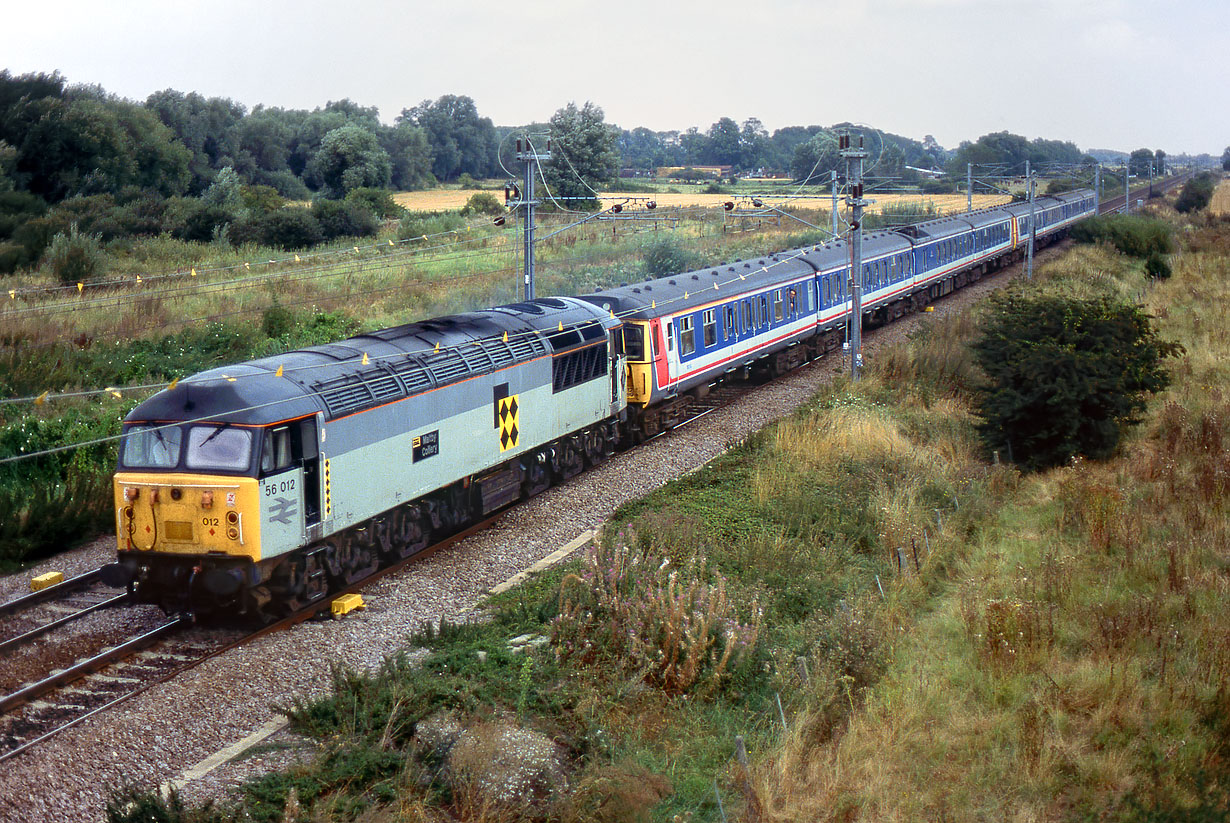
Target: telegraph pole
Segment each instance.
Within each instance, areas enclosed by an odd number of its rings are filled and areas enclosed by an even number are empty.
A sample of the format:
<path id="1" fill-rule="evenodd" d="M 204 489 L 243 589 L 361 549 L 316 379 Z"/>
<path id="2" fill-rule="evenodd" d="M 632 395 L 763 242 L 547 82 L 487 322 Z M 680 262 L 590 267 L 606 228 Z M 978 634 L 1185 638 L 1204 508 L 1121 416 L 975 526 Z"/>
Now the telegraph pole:
<path id="1" fill-rule="evenodd" d="M 837 173 L 835 169 L 831 171 L 831 196 L 832 200 L 831 217 L 831 231 L 835 238 L 838 234 L 837 192 L 838 193 Z"/>
<path id="2" fill-rule="evenodd" d="M 1100 162 L 1095 166 L 1094 177 L 1095 203 L 1095 216 L 1100 214 L 1101 184 L 1101 164 Z"/>
<path id="3" fill-rule="evenodd" d="M 852 210 L 850 239 L 851 259 L 851 316 L 850 320 L 851 380 L 857 382 L 862 364 L 861 339 L 862 307 L 862 235 L 861 222 L 866 201 L 863 197 L 863 162 L 869 154 L 863 147 L 863 137 L 859 135 L 857 148 L 853 147 L 850 134 L 844 134 L 839 137 L 840 155 L 846 159 L 849 194 L 847 201 Z"/>
<path id="4" fill-rule="evenodd" d="M 547 152 L 536 153 L 527 137 L 523 140 L 519 138 L 516 142 L 517 149 L 516 159 L 524 163 L 524 186 L 521 203 L 525 207 L 524 242 L 524 299 L 534 300 L 535 252 L 534 236 L 535 232 L 535 176 L 538 164 L 542 161 L 551 159 L 550 141 L 547 142 Z"/>
<path id="5" fill-rule="evenodd" d="M 1035 222 L 1035 207 L 1034 203 L 1035 191 L 1034 177 L 1030 169 L 1030 162 L 1026 160 L 1026 172 L 1029 203 L 1030 207 L 1029 228 L 1030 232 L 1027 249 L 1027 279 L 1032 280 L 1036 233 Z"/>
<path id="6" fill-rule="evenodd" d="M 967 163 L 967 212 L 972 212 L 972 163 Z"/>
<path id="7" fill-rule="evenodd" d="M 1125 174 L 1125 198 L 1124 213 L 1130 213 L 1131 209 L 1130 194 L 1130 163 L 1125 161 L 1124 176 Z"/>

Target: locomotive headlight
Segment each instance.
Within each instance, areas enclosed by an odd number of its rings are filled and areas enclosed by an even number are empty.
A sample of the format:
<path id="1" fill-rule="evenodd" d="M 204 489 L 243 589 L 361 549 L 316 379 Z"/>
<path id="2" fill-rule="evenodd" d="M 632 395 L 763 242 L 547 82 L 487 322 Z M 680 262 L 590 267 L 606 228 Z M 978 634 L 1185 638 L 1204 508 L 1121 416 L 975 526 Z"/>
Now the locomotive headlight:
<path id="1" fill-rule="evenodd" d="M 125 487 L 123 494 L 124 499 L 130 502 L 135 501 L 139 495 L 139 489 L 131 487 Z"/>
<path id="2" fill-rule="evenodd" d="M 237 527 L 229 527 L 227 530 L 227 535 L 229 539 L 234 540 L 238 539 L 239 533 Z"/>
<path id="3" fill-rule="evenodd" d="M 201 496 L 201 507 L 204 509 L 208 509 L 212 508 L 214 500 L 214 492 L 210 490 L 208 491 L 204 491 Z"/>
<path id="4" fill-rule="evenodd" d="M 229 524 L 234 525 L 238 523 L 239 516 L 237 512 L 233 511 L 229 511 L 226 516 L 226 519 Z"/>

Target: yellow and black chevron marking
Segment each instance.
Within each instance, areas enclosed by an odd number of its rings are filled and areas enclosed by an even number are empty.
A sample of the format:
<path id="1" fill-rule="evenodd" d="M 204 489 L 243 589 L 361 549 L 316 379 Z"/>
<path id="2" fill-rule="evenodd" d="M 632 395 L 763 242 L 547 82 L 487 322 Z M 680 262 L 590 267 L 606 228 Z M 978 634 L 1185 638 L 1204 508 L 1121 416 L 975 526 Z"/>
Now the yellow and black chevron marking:
<path id="1" fill-rule="evenodd" d="M 328 520 L 331 516 L 331 488 L 330 465 L 330 461 L 327 457 L 324 461 L 324 519 Z"/>
<path id="2" fill-rule="evenodd" d="M 501 452 L 517 447 L 519 440 L 519 395 L 512 395 L 498 400 L 498 412 Z"/>

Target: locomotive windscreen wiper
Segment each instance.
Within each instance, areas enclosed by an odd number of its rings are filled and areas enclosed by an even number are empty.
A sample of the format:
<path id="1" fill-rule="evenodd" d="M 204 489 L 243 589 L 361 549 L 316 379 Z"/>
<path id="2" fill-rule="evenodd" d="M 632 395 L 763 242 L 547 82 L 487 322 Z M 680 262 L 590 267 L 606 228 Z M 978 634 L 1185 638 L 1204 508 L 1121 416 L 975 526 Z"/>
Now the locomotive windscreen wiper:
<path id="1" fill-rule="evenodd" d="M 207 444 L 220 434 L 223 431 L 233 425 L 229 422 L 225 422 L 208 436 L 205 440 L 201 442 L 198 448 L 202 447 Z"/>

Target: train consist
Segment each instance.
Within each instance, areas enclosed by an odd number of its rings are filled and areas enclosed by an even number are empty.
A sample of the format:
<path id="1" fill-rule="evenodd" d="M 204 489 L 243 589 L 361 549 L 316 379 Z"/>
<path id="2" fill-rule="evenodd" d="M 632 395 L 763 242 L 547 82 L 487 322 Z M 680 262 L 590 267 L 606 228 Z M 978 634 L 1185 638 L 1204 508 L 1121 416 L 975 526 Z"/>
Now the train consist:
<path id="1" fill-rule="evenodd" d="M 842 344 L 849 324 L 851 258 L 844 240 L 574 297 L 550 297 L 404 325 L 326 345 L 202 372 L 152 396 L 126 417 L 114 489 L 119 556 L 103 577 L 167 611 L 268 620 L 296 610 L 515 501 L 531 496 L 608 458 L 618 445 L 641 441 L 682 421 L 691 402 L 716 382 L 761 371 L 780 374 Z M 865 235 L 862 278 L 864 323 L 887 323 L 1022 257 L 1031 230 L 1029 205 L 1017 204 Z M 1035 240 L 1046 244 L 1096 209 L 1093 191 L 1076 191 L 1034 201 Z"/>

